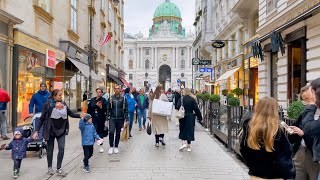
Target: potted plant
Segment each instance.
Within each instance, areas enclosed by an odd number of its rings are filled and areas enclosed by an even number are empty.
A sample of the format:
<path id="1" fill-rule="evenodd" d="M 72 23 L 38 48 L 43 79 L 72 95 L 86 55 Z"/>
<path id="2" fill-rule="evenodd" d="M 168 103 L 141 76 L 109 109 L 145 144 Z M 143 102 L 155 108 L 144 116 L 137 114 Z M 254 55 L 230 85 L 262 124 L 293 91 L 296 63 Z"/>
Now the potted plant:
<path id="1" fill-rule="evenodd" d="M 232 93 L 228 93 L 227 96 L 227 100 L 228 100 L 233 97 L 234 97 L 234 94 Z"/>
<path id="2" fill-rule="evenodd" d="M 228 99 L 228 105 L 231 106 L 239 106 L 240 104 L 240 100 L 239 99 L 235 97 L 230 97 L 232 98 Z"/>
<path id="3" fill-rule="evenodd" d="M 216 103 L 220 102 L 220 96 L 216 94 L 212 94 L 212 96 L 211 94 L 209 98 L 210 102 L 212 102 Z"/>
<path id="4" fill-rule="evenodd" d="M 304 108 L 304 106 L 302 102 L 303 101 L 295 101 L 291 103 L 288 108 L 288 117 L 291 119 L 297 119 L 301 112 L 303 112 Z"/>
<path id="5" fill-rule="evenodd" d="M 232 92 L 236 95 L 237 95 L 238 98 L 240 95 L 243 95 L 243 90 L 240 88 L 235 88 Z"/>
<path id="6" fill-rule="evenodd" d="M 228 92 L 227 88 L 226 90 L 225 88 L 223 91 L 222 89 L 222 94 L 225 96 L 227 96 Z"/>
<path id="7" fill-rule="evenodd" d="M 202 98 L 204 101 L 208 101 L 210 97 L 210 94 L 206 93 L 202 95 Z"/>
<path id="8" fill-rule="evenodd" d="M 196 96 L 198 99 L 202 99 L 202 95 L 204 94 L 198 93 L 200 94 L 196 94 Z"/>

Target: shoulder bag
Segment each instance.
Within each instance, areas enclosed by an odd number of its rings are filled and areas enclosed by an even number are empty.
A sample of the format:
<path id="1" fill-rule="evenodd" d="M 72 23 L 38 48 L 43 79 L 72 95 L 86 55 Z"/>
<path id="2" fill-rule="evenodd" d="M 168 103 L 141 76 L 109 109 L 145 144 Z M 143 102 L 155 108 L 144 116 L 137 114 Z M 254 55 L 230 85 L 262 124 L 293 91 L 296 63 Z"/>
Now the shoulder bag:
<path id="1" fill-rule="evenodd" d="M 181 97 L 181 105 L 179 109 L 180 110 L 176 112 L 176 118 L 180 119 L 184 118 L 185 114 L 185 110 L 183 104 L 183 97 Z"/>

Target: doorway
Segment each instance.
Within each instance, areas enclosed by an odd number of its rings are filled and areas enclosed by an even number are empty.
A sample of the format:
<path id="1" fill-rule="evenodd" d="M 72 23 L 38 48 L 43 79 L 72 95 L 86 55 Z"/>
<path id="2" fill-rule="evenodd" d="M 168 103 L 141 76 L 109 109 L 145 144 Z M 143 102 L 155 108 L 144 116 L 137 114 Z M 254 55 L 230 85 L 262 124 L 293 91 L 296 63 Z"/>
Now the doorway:
<path id="1" fill-rule="evenodd" d="M 166 65 L 162 65 L 161 67 L 160 65 L 159 72 L 159 86 L 160 84 L 163 88 L 163 90 L 167 90 L 171 84 L 171 70 L 170 66 Z M 167 84 L 167 88 L 166 86 Z"/>

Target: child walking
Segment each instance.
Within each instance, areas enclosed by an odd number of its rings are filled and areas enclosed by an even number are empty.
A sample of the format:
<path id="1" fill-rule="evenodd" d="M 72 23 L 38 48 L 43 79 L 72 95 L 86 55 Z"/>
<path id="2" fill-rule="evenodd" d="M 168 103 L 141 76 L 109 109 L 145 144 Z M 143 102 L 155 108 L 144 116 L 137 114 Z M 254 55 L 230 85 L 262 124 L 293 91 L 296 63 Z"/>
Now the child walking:
<path id="1" fill-rule="evenodd" d="M 24 159 L 26 156 L 27 147 L 28 143 L 33 141 L 33 139 L 31 138 L 26 138 L 22 137 L 22 135 L 20 131 L 15 131 L 14 134 L 14 139 L 10 142 L 8 146 L 5 147 L 6 150 L 12 150 L 12 158 L 14 162 L 14 168 L 13 177 L 14 179 L 18 178 L 20 171 L 20 170 L 22 159 Z"/>
<path id="2" fill-rule="evenodd" d="M 102 141 L 102 140 L 97 133 L 95 128 L 92 122 L 92 117 L 90 114 L 86 114 L 86 116 L 80 120 L 79 125 L 79 129 L 81 130 L 82 142 L 83 149 L 84 153 L 84 160 L 83 158 L 84 167 L 83 171 L 87 173 L 91 172 L 90 171 L 89 164 L 89 159 L 92 157 L 93 153 L 93 146 L 96 140 Z"/>

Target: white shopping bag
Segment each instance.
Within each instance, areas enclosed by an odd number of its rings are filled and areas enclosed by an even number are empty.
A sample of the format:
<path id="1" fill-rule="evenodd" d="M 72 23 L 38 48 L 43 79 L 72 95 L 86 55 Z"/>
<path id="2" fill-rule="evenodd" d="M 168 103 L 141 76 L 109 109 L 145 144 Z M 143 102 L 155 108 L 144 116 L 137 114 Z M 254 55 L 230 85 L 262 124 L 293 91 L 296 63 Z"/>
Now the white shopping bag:
<path id="1" fill-rule="evenodd" d="M 154 99 L 152 103 L 152 114 L 153 114 L 161 116 L 171 116 L 172 114 L 172 112 L 173 102 L 168 102 L 156 99 Z"/>

